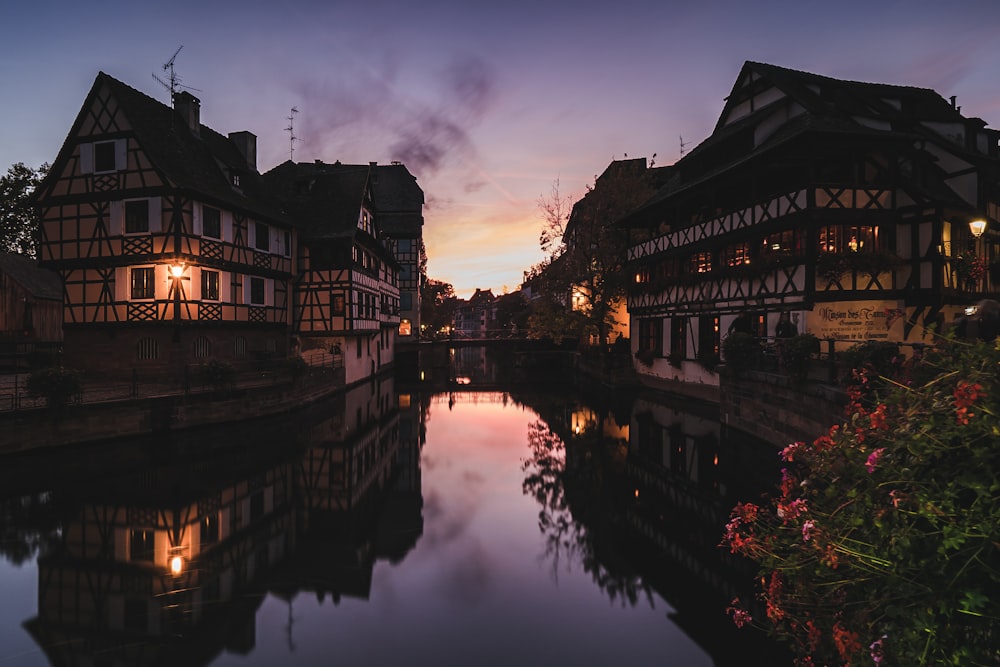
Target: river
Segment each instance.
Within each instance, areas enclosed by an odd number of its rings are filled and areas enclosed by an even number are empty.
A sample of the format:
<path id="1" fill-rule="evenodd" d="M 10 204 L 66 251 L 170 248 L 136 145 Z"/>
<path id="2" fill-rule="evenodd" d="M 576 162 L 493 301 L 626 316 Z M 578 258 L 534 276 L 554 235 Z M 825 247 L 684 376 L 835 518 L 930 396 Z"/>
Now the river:
<path id="1" fill-rule="evenodd" d="M 643 665 L 785 665 L 788 658 L 755 631 L 734 629 L 723 609 L 734 596 L 751 597 L 752 569 L 717 546 L 731 505 L 755 497 L 772 482 L 777 460 L 775 449 L 720 427 L 710 411 L 649 396 L 588 396 L 535 386 L 482 391 L 460 383 L 438 392 L 386 377 L 287 417 L 170 436 L 76 448 L 2 461 L 0 503 L 0 664 L 5 665 Z"/>

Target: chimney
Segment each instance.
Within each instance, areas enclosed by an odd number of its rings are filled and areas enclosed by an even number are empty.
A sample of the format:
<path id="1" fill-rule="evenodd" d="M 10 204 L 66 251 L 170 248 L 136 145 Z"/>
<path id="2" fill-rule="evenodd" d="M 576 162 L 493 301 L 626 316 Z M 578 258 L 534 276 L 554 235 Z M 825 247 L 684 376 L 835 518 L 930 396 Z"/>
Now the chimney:
<path id="1" fill-rule="evenodd" d="M 193 134 L 200 137 L 200 100 L 186 91 L 180 91 L 173 94 L 173 104 L 175 111 L 179 113 Z"/>
<path id="2" fill-rule="evenodd" d="M 243 156 L 250 170 L 257 171 L 256 154 L 256 135 L 248 131 L 229 132 L 228 137 L 234 144 Z"/>

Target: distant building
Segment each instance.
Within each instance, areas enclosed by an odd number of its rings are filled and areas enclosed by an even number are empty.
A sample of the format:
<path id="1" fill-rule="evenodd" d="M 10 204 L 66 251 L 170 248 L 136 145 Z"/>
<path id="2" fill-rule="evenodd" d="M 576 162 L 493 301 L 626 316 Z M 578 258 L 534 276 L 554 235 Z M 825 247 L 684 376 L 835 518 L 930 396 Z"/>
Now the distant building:
<path id="1" fill-rule="evenodd" d="M 483 290 L 477 288 L 472 297 L 466 301 L 460 301 L 455 311 L 454 336 L 462 338 L 489 338 L 489 328 L 496 318 L 495 298 L 491 289 Z"/>
<path id="2" fill-rule="evenodd" d="M 57 274 L 38 267 L 37 262 L 32 258 L 14 253 L 0 253 L 0 342 L 7 344 L 22 343 L 49 343 L 62 341 L 62 284 Z"/>
<path id="3" fill-rule="evenodd" d="M 1000 291 L 998 268 L 1000 236 L 1000 132 L 986 128 L 983 120 L 963 116 L 958 106 L 928 89 L 840 80 L 748 61 L 740 72 L 712 135 L 672 166 L 671 180 L 646 204 L 623 222 L 632 238 L 626 269 L 635 280 L 628 303 L 638 372 L 648 377 L 717 385 L 714 369 L 725 334 L 738 327 L 761 337 L 774 337 L 779 320 L 791 321 L 796 331 L 838 341 L 841 350 L 858 341 L 877 340 L 912 343 L 928 340 L 928 328 L 948 326 L 967 307 Z"/>

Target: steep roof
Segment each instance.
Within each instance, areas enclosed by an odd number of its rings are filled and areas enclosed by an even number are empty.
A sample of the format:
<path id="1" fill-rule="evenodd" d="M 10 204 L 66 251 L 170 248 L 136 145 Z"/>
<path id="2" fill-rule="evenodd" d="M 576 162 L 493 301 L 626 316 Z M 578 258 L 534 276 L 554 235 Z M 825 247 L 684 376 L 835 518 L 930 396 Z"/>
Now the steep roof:
<path id="1" fill-rule="evenodd" d="M 97 76 L 59 157 L 67 151 L 93 101 L 106 85 L 132 128 L 136 139 L 151 162 L 174 187 L 196 193 L 211 202 L 280 222 L 284 222 L 278 204 L 265 188 L 255 165 L 250 165 L 238 147 L 231 139 L 200 123 L 197 136 L 179 112 L 101 71 Z M 240 175 L 240 188 L 232 186 L 230 171 Z M 58 177 L 59 169 L 51 169 L 48 175 Z"/>
<path id="2" fill-rule="evenodd" d="M 56 273 L 39 267 L 35 259 L 20 254 L 8 253 L 0 253 L 0 272 L 7 275 L 35 297 L 43 299 L 62 300 L 62 281 Z"/>
<path id="3" fill-rule="evenodd" d="M 264 181 L 281 202 L 285 212 L 309 239 L 350 237 L 355 234 L 362 207 L 370 200 L 370 165 L 345 165 L 340 163 L 328 164 L 320 162 L 308 163 L 295 163 L 288 160 L 263 175 Z"/>

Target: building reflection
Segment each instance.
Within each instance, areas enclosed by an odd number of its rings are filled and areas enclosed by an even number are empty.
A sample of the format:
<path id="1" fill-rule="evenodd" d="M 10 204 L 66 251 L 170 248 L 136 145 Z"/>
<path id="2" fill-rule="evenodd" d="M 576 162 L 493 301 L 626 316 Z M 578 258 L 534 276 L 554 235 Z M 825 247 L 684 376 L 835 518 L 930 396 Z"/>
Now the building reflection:
<path id="1" fill-rule="evenodd" d="M 101 471 L 100 483 L 92 486 L 80 481 L 61 492 L 59 506 L 68 507 L 38 560 L 38 613 L 23 624 L 54 665 L 196 665 L 209 663 L 223 651 L 247 654 L 255 647 L 255 613 L 268 592 L 287 597 L 301 591 L 366 597 L 375 558 L 402 559 L 422 533 L 420 473 L 420 404 L 407 399 L 402 410 L 391 378 L 358 386 L 332 400 L 298 413 L 293 430 L 287 422 L 269 429 L 256 425 L 237 435 L 214 432 L 184 437 L 182 442 L 156 442 L 161 463 Z M 131 442 L 122 447 L 153 447 L 153 443 Z"/>
<path id="2" fill-rule="evenodd" d="M 676 404 L 664 398 L 639 395 L 631 400 L 612 400 L 599 396 L 561 403 L 542 397 L 518 396 L 543 417 L 529 431 L 530 456 L 525 463 L 524 492 L 535 497 L 542 506 L 539 528 L 544 533 L 554 571 L 560 559 L 573 558 L 611 599 L 636 604 L 655 591 L 674 608 L 671 618 L 719 664 L 740 664 L 740 656 L 748 651 L 759 657 L 773 656 L 774 664 L 789 664 L 787 656 L 759 633 L 738 632 L 722 611 L 735 596 L 752 601 L 753 565 L 718 547 L 731 508 L 740 500 L 755 499 L 776 480 L 777 457 L 772 447 L 721 426 L 714 411 L 688 402 Z"/>

